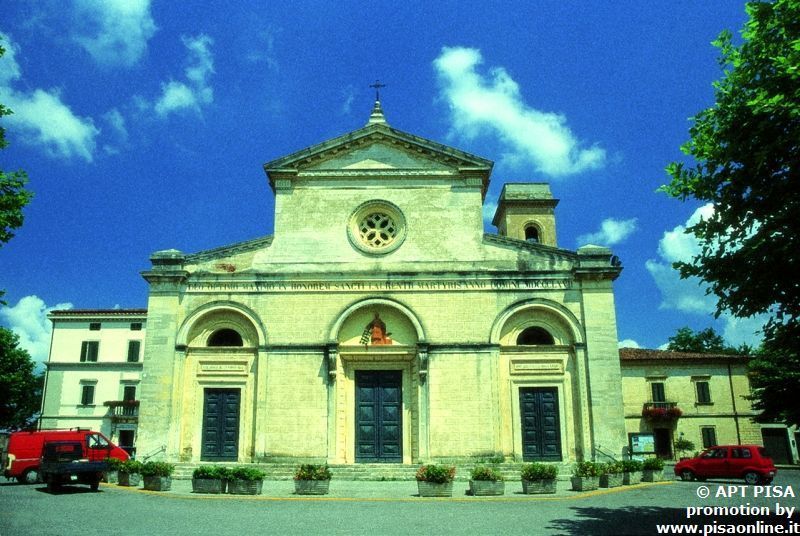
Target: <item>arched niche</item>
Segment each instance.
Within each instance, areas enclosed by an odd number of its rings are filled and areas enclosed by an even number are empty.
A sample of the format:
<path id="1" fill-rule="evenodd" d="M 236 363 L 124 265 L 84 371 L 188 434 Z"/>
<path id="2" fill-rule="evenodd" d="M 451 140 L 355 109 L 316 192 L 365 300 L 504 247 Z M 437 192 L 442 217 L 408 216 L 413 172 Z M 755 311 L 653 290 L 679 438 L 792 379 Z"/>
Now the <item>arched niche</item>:
<path id="1" fill-rule="evenodd" d="M 193 348 L 220 347 L 238 347 L 253 348 L 265 343 L 265 335 L 262 328 L 253 313 L 242 307 L 229 304 L 209 304 L 197 310 L 187 318 L 179 333 L 178 344 Z"/>
<path id="2" fill-rule="evenodd" d="M 355 304 L 344 311 L 332 329 L 331 338 L 341 346 L 413 346 L 424 339 L 421 326 L 413 313 L 398 303 L 382 299 L 371 299 Z M 385 336 L 379 339 L 380 334 Z"/>
<path id="3" fill-rule="evenodd" d="M 498 343 L 502 346 L 567 346 L 581 343 L 583 339 L 578 321 L 572 313 L 560 304 L 544 300 L 531 300 L 510 306 L 496 320 L 490 336 L 491 342 Z"/>

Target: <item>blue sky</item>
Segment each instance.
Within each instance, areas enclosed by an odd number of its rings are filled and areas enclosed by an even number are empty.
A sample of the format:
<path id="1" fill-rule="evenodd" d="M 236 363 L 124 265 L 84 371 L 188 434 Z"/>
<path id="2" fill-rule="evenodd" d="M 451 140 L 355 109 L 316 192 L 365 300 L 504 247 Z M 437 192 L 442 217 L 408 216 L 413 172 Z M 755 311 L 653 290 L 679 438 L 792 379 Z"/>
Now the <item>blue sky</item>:
<path id="1" fill-rule="evenodd" d="M 13 327 L 38 361 L 46 358 L 50 333 L 44 314 L 53 307 L 101 308 L 146 306 L 147 287 L 139 272 L 149 267 L 149 254 L 168 247 L 193 252 L 273 233 L 273 198 L 261 166 L 265 162 L 363 126 L 373 105 L 372 81 L 383 81 L 382 104 L 390 126 L 494 160 L 495 166 L 487 202 L 487 231 L 491 231 L 491 208 L 504 181 L 547 181 L 561 202 L 557 209 L 558 245 L 572 250 L 587 242 L 611 246 L 625 267 L 615 286 L 620 340 L 629 345 L 658 348 L 680 327 L 714 328 L 732 343 L 754 342 L 758 322 L 711 317 L 714 302 L 695 281 L 680 281 L 670 262 L 691 257 L 698 246 L 681 229 L 710 208 L 671 199 L 655 190 L 667 180 L 663 167 L 682 156 L 678 147 L 687 140 L 691 116 L 713 103 L 712 82 L 722 75 L 711 41 L 725 28 L 737 33 L 746 19 L 743 2 L 563 2 L 223 2 L 75 1 L 5 2 L 0 30 L 7 53 L 0 61 L 0 100 L 16 112 L 3 120 L 11 146 L 0 153 L 2 170 L 26 169 L 34 196 L 17 236 L 0 249 L 0 288 L 6 288 L 8 307 L 0 310 L 0 323 Z"/>

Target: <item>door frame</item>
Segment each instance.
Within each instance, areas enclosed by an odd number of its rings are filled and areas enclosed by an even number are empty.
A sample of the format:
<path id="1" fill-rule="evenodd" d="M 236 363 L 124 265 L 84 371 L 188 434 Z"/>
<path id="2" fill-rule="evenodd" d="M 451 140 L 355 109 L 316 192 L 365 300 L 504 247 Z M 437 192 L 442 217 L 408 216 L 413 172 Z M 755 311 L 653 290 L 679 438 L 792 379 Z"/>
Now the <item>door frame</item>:
<path id="1" fill-rule="evenodd" d="M 330 423 L 329 431 L 331 447 L 328 458 L 330 463 L 355 464 L 355 370 L 401 370 L 402 410 L 402 464 L 411 464 L 416 458 L 419 448 L 419 386 L 415 354 L 407 349 L 401 352 L 389 354 L 391 347 L 387 347 L 385 352 L 369 352 L 377 355 L 366 356 L 355 352 L 342 351 L 337 360 L 337 378 L 333 386 L 329 415 Z"/>
<path id="2" fill-rule="evenodd" d="M 241 447 L 244 398 L 244 389 L 238 386 L 204 386 L 201 391 L 202 392 L 200 408 L 200 433 L 198 434 L 200 442 L 199 449 L 199 459 L 202 461 L 224 461 L 226 462 L 239 461 Z M 235 459 L 223 457 L 213 459 L 203 458 L 203 441 L 205 430 L 205 414 L 207 395 L 209 391 L 238 391 L 239 395 L 238 404 L 238 412 L 236 436 L 236 455 Z"/>
<path id="3" fill-rule="evenodd" d="M 573 414 L 574 410 L 571 399 L 565 395 L 572 391 L 565 387 L 565 380 L 543 381 L 518 380 L 514 379 L 510 382 L 511 414 L 510 424 L 512 428 L 514 459 L 519 462 L 523 462 L 522 423 L 522 409 L 520 405 L 520 388 L 554 388 L 557 392 L 561 459 L 562 463 L 572 460 L 567 454 L 575 443 L 575 438 L 572 427 L 576 425 L 572 419 L 568 420 L 565 416 Z"/>
<path id="4" fill-rule="evenodd" d="M 401 463 L 403 458 L 403 432 L 405 425 L 403 415 L 404 411 L 403 400 L 403 385 L 402 370 L 394 369 L 373 369 L 355 368 L 354 373 L 355 390 L 354 403 L 354 461 L 357 463 Z M 358 441 L 358 428 L 359 424 L 358 415 L 358 379 L 359 373 L 370 373 L 368 372 L 381 373 L 396 373 L 395 375 L 399 380 L 400 397 L 399 404 L 400 437 L 399 442 L 400 452 L 399 459 L 385 460 L 378 458 L 371 460 L 358 460 L 359 455 L 357 451 Z M 378 421 L 376 413 L 375 418 L 376 426 Z"/>

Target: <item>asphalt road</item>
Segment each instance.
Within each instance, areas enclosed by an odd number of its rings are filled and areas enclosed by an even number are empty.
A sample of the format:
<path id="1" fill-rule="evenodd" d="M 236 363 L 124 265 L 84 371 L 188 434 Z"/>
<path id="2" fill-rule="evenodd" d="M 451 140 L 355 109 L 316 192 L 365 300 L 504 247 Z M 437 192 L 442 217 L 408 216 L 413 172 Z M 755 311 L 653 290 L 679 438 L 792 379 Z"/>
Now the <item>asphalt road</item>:
<path id="1" fill-rule="evenodd" d="M 104 484 L 98 493 L 91 493 L 86 486 L 67 487 L 64 493 L 51 494 L 41 485 L 29 486 L 0 482 L 0 536 L 27 535 L 161 535 L 336 534 L 365 534 L 634 535 L 657 534 L 657 524 L 692 523 L 702 535 L 703 529 L 720 531 L 722 526 L 764 523 L 800 524 L 800 515 L 775 515 L 776 503 L 783 508 L 800 508 L 800 471 L 783 471 L 775 480 L 772 488 L 759 490 L 761 496 L 755 497 L 756 488 L 743 486 L 741 481 L 677 482 L 615 489 L 611 491 L 561 494 L 547 498 L 524 496 L 515 491 L 517 483 L 508 483 L 506 495 L 501 498 L 466 497 L 462 495 L 451 499 L 422 499 L 414 496 L 414 482 L 341 483 L 341 488 L 358 489 L 359 493 L 344 493 L 324 498 L 279 497 L 265 495 L 249 498 L 229 496 L 195 495 L 179 491 L 156 493 Z M 687 507 L 718 507 L 737 508 L 736 515 L 720 513 L 698 514 L 687 520 Z M 752 515 L 747 509 L 769 507 L 770 515 Z M 702 499 L 700 486 L 706 486 L 710 496 Z"/>

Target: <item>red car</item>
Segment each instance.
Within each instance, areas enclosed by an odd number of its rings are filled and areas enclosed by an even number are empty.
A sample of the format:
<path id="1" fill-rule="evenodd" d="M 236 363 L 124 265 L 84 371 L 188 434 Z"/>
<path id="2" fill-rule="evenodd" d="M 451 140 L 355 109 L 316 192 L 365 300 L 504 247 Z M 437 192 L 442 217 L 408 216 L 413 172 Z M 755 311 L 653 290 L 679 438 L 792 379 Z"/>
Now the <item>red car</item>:
<path id="1" fill-rule="evenodd" d="M 704 480 L 708 478 L 743 478 L 748 485 L 767 484 L 772 481 L 777 471 L 772 459 L 767 456 L 763 447 L 755 445 L 731 445 L 729 446 L 715 446 L 704 451 L 697 457 L 680 461 L 675 465 L 674 472 L 683 480 Z"/>

